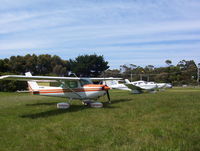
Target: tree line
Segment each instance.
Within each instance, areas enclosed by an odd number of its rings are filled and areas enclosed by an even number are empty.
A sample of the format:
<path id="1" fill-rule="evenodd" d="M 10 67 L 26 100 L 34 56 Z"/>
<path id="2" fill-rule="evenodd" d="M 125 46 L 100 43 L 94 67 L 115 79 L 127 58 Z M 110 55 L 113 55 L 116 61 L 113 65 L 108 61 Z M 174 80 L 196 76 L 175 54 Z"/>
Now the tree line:
<path id="1" fill-rule="evenodd" d="M 81 55 L 77 57 L 74 59 L 64 60 L 59 57 L 60 56 L 54 55 L 44 54 L 42 55 L 28 54 L 24 56 L 11 56 L 10 58 L 0 59 L 0 75 L 3 75 L 18 74 L 22 75 L 26 72 L 30 72 L 29 71 L 34 75 L 63 76 L 70 76 L 71 72 L 76 74 L 76 76 L 85 77 L 96 77 L 101 75 L 103 71 L 107 70 L 109 68 L 108 63 L 109 62 L 105 61 L 103 56 L 99 56 L 95 54 L 91 55 Z M 11 91 L 22 90 L 27 88 L 27 83 L 25 82 L 13 81 L 0 81 L 0 91 Z"/>
<path id="2" fill-rule="evenodd" d="M 133 81 L 142 79 L 148 81 L 162 82 L 171 83 L 174 85 L 192 84 L 193 85 L 197 84 L 196 80 L 197 78 L 197 66 L 193 60 L 181 60 L 177 65 L 173 65 L 171 60 L 165 60 L 166 66 L 164 67 L 155 67 L 152 65 L 148 65 L 144 67 L 138 66 L 134 64 L 121 65 L 119 69 L 109 69 L 108 62 L 104 60 L 103 56 L 99 56 L 95 54 L 91 55 L 80 55 L 74 59 L 64 60 L 59 57 L 60 56 L 54 55 L 45 54 L 39 55 L 32 54 L 28 54 L 24 56 L 11 56 L 10 58 L 0 59 L 0 75 L 14 74 L 18 74 L 22 75 L 26 72 L 30 71 L 33 75 L 64 76 L 69 76 L 75 72 L 76 76 L 85 77 L 118 77 L 127 78 Z M 11 91 L 22 90 L 27 88 L 27 82 L 11 81 L 0 81 L 0 91 Z"/>
<path id="3" fill-rule="evenodd" d="M 173 65 L 171 60 L 167 60 L 165 61 L 166 65 L 165 67 L 155 67 L 152 65 L 148 65 L 145 67 L 138 66 L 133 64 L 126 65 L 122 65 L 121 64 L 120 69 L 108 70 L 105 72 L 105 76 L 120 76 L 123 78 L 127 78 L 133 81 L 141 80 L 142 79 L 146 81 L 151 81 L 160 82 L 171 83 L 176 86 L 181 85 L 186 85 L 184 84 L 191 85 L 196 85 L 197 83 L 197 66 L 193 60 L 188 60 L 190 61 L 185 60 L 181 60 L 177 65 Z"/>

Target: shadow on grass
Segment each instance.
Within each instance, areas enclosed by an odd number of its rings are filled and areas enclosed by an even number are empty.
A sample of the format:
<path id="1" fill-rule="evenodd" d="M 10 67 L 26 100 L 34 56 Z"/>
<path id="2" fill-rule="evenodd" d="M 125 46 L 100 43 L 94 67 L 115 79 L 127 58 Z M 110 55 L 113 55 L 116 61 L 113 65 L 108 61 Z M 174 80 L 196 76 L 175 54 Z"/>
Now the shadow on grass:
<path id="1" fill-rule="evenodd" d="M 103 103 L 103 107 L 108 108 L 112 108 L 112 106 L 110 105 L 119 103 L 124 102 L 128 102 L 133 100 L 131 99 L 117 99 L 119 100 L 114 100 L 110 102 L 112 103 L 106 102 Z"/>
<path id="2" fill-rule="evenodd" d="M 28 118 L 32 119 L 43 118 L 51 116 L 55 116 L 61 114 L 67 113 L 80 111 L 86 109 L 92 109 L 88 106 L 80 105 L 71 105 L 73 106 L 69 106 L 71 107 L 67 109 L 57 109 L 41 112 L 40 113 L 28 114 L 22 115 L 19 117 L 24 118 Z M 118 103 L 131 101 L 131 99 L 121 99 L 117 100 L 113 100 L 111 104 L 107 102 L 103 103 L 103 106 L 104 108 L 113 109 L 117 107 L 113 107 L 112 104 L 114 104 Z M 52 105 L 57 103 L 58 102 L 54 102 L 52 103 L 41 103 L 31 104 L 27 104 L 27 106 L 45 105 Z M 94 109 L 96 108 L 91 108 Z"/>
<path id="3" fill-rule="evenodd" d="M 37 119 L 38 118 L 43 118 L 51 116 L 53 116 L 66 113 L 69 112 L 74 112 L 82 110 L 87 108 L 87 106 L 79 105 L 71 105 L 73 106 L 69 106 L 71 107 L 67 109 L 56 109 L 58 108 L 51 110 L 38 113 L 30 114 L 21 115 L 20 117 L 25 118 Z"/>
<path id="4" fill-rule="evenodd" d="M 59 102 L 47 102 L 49 103 L 44 102 L 43 103 L 39 103 L 31 104 L 26 104 L 26 106 L 34 106 L 47 105 L 55 105 Z"/>

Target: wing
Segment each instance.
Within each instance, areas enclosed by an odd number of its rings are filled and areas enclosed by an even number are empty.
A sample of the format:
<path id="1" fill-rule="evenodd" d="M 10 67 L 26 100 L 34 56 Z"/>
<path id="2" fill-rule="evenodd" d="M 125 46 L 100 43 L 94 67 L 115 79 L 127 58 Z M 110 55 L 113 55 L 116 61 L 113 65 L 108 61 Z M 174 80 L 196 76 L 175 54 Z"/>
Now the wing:
<path id="1" fill-rule="evenodd" d="M 95 81 L 100 81 L 113 80 L 122 80 L 122 78 L 89 78 L 90 80 Z"/>
<path id="2" fill-rule="evenodd" d="M 136 90 L 140 91 L 145 90 L 141 88 L 132 84 L 125 84 L 128 88 L 132 90 Z"/>
<path id="3" fill-rule="evenodd" d="M 3 76 L 0 76 L 0 80 L 11 80 L 26 81 L 35 81 L 40 82 L 38 81 L 54 82 L 62 80 L 77 80 L 77 81 L 81 79 L 91 79 L 92 81 L 103 80 L 119 80 L 122 78 L 87 78 L 71 77 L 60 77 L 44 76 L 32 76 L 16 75 L 7 75 Z"/>
<path id="4" fill-rule="evenodd" d="M 0 76 L 0 80 L 11 80 L 26 81 L 52 81 L 50 82 L 54 81 L 67 80 L 80 80 L 80 78 L 76 77 L 59 77 L 43 76 L 31 76 L 15 75 L 6 75 L 4 76 Z"/>

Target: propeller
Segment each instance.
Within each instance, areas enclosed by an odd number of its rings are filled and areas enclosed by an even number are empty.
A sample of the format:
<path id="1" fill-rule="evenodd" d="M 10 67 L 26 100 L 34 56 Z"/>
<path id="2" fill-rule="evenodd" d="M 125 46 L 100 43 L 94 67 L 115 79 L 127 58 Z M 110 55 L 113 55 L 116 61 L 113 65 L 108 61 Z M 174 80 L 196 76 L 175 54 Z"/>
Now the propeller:
<path id="1" fill-rule="evenodd" d="M 110 102 L 111 104 L 111 101 L 109 91 L 110 88 L 106 85 L 105 85 L 101 88 L 106 91 L 107 96 L 109 104 Z"/>
<path id="2" fill-rule="evenodd" d="M 107 99 L 108 97 L 108 102 L 111 103 L 109 91 L 107 90 L 106 89 Z"/>

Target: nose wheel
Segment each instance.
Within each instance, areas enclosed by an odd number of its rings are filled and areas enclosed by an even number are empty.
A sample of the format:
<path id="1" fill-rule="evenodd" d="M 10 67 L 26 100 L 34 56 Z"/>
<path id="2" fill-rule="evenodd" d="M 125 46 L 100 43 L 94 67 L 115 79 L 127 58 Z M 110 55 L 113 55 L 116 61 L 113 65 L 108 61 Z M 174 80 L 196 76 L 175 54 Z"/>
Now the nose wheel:
<path id="1" fill-rule="evenodd" d="M 95 101 L 89 100 L 85 100 L 81 103 L 83 104 L 87 106 L 88 106 Z"/>
<path id="2" fill-rule="evenodd" d="M 91 100 L 86 100 L 82 102 L 84 103 L 83 104 L 90 107 L 95 108 L 102 108 L 103 106 L 104 105 L 100 102 L 95 102 Z"/>

